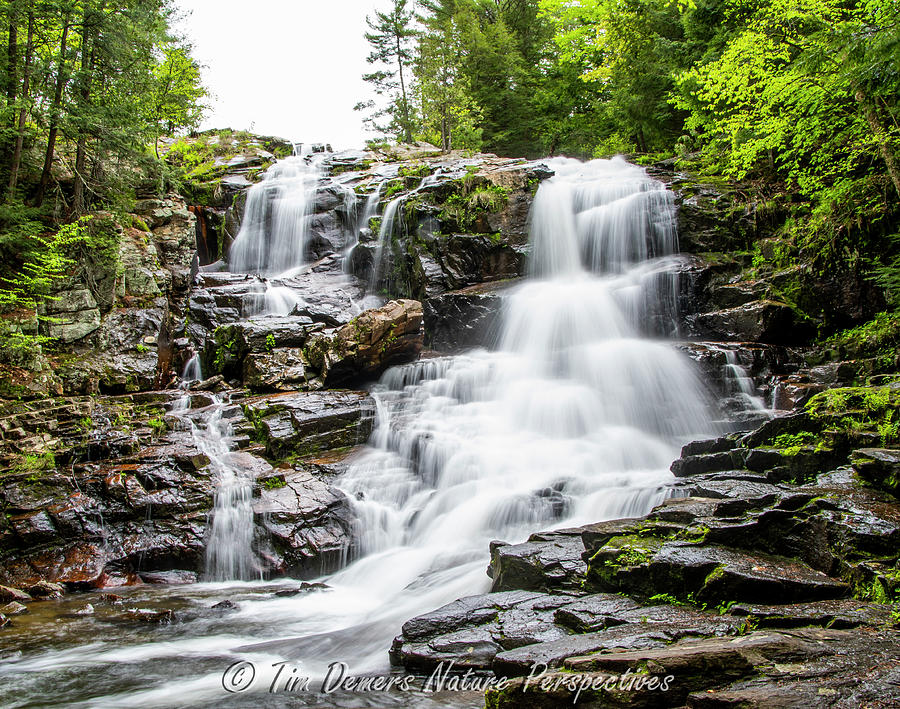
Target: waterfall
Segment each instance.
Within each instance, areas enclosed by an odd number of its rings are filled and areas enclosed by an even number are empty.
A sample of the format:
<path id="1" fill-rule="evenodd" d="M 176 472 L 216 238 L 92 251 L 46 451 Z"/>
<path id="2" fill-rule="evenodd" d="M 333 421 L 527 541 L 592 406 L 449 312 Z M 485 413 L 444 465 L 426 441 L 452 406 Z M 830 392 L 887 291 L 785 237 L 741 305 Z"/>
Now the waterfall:
<path id="1" fill-rule="evenodd" d="M 393 236 L 397 219 L 397 214 L 405 197 L 397 197 L 387 204 L 380 225 L 373 266 L 368 289 L 369 293 L 375 293 L 379 282 L 383 274 L 384 249 L 390 246 L 390 242 Z"/>
<path id="2" fill-rule="evenodd" d="M 201 362 L 199 355 L 195 354 L 189 359 L 185 365 L 181 378 L 183 382 L 188 383 L 202 380 Z"/>
<path id="3" fill-rule="evenodd" d="M 215 486 L 214 503 L 208 527 L 206 546 L 205 577 L 211 581 L 246 580 L 262 578 L 261 568 L 253 548 L 255 529 L 252 505 L 252 496 L 255 479 L 253 472 L 246 466 L 241 465 L 241 456 L 232 452 L 232 427 L 225 414 L 228 404 L 216 395 L 212 404 L 204 409 L 191 413 L 191 396 L 187 393 L 173 403 L 170 413 L 189 424 L 194 445 L 207 457 Z"/>
<path id="4" fill-rule="evenodd" d="M 275 281 L 276 285 L 264 278 L 255 289 L 244 295 L 242 306 L 242 316 L 246 318 L 265 315 L 288 316 L 303 300 L 297 292 L 291 288 L 284 285 L 280 285 L 281 281 Z"/>
<path id="5" fill-rule="evenodd" d="M 260 566 L 253 551 L 254 525 L 252 502 L 254 476 L 235 461 L 231 453 L 230 438 L 232 434 L 231 425 L 223 416 L 225 406 L 217 401 L 212 415 L 208 417 L 205 428 L 201 429 L 194 424 L 192 428 L 195 442 L 199 449 L 209 457 L 216 486 L 215 496 L 206 549 L 206 577 L 213 581 L 219 581 L 261 578 Z"/>
<path id="6" fill-rule="evenodd" d="M 79 706 L 208 706 L 223 704 L 223 669 L 248 660 L 270 669 L 275 658 L 297 663 L 304 675 L 321 678 L 330 662 L 347 662 L 352 675 L 387 672 L 388 648 L 404 622 L 459 598 L 488 591 L 490 582 L 485 573 L 491 540 L 521 543 L 533 532 L 644 514 L 666 497 L 672 477 L 668 467 L 685 441 L 719 434 L 711 406 L 689 359 L 660 337 L 672 328 L 655 326 L 661 312 L 674 319 L 672 295 L 679 267 L 671 195 L 642 170 L 621 160 L 581 162 L 561 159 L 547 162 L 556 175 L 541 184 L 531 211 L 532 277 L 505 291 L 496 350 L 474 350 L 458 356 L 429 358 L 387 371 L 373 392 L 377 420 L 368 444 L 333 483 L 345 493 L 357 519 L 350 565 L 320 580 L 329 587 L 321 592 L 300 588 L 292 579 L 270 584 L 201 584 L 169 590 L 147 586 L 122 592 L 139 604 L 147 597 L 196 617 L 192 622 L 140 633 L 122 623 L 104 625 L 103 637 L 69 647 L 40 641 L 5 673 L 5 694 L 39 706 L 56 693 Z M 206 579 L 214 581 L 259 579 L 260 564 L 254 549 L 254 458 L 233 449 L 230 401 L 207 392 L 185 393 L 169 412 L 191 429 L 194 443 L 209 459 L 216 492 L 207 532 Z M 241 308 L 283 313 L 280 289 L 292 280 L 240 279 L 259 290 Z M 312 697 L 315 705 L 431 705 L 430 696 Z M 269 684 L 260 678 L 242 703 L 259 706 Z M 400 203 L 395 200 L 386 212 L 380 239 L 386 244 Z M 187 365 L 183 380 L 200 379 L 199 361 Z M 258 263 L 279 264 L 266 251 L 270 240 L 263 240 Z M 137 673 L 135 682 L 123 685 L 124 667 Z M 740 388 L 749 383 L 735 367 L 731 370 Z M 209 605 L 227 598 L 239 608 Z M 435 697 L 435 707 L 457 702 Z"/>
<path id="7" fill-rule="evenodd" d="M 346 274 L 351 272 L 350 257 L 353 251 L 359 243 L 359 234 L 362 229 L 368 229 L 371 218 L 377 214 L 377 209 L 380 202 L 382 191 L 386 182 L 381 181 L 368 196 L 363 209 L 357 221 L 356 227 L 352 234 L 347 246 L 343 252 L 343 270 Z"/>
<path id="8" fill-rule="evenodd" d="M 321 158 L 313 159 L 303 156 L 292 156 L 279 161 L 269 168 L 263 181 L 250 188 L 240 230 L 229 252 L 229 266 L 231 271 L 267 274 L 283 273 L 304 264 L 310 215 L 315 201 L 319 180 L 322 175 Z"/>
<path id="9" fill-rule="evenodd" d="M 727 381 L 732 382 L 738 398 L 743 402 L 747 409 L 772 416 L 773 412 L 766 406 L 763 398 L 757 389 L 753 379 L 748 372 L 739 362 L 736 351 L 728 349 L 722 349 L 726 362 L 725 368 Z"/>
<path id="10" fill-rule="evenodd" d="M 674 271 L 676 244 L 672 196 L 641 169 L 619 160 L 588 162 L 552 160 L 556 176 L 541 185 L 531 212 L 532 276 L 506 298 L 498 351 L 476 350 L 460 356 L 431 359 L 387 371 L 376 389 L 376 426 L 366 449 L 337 482 L 351 501 L 358 520 L 353 563 L 327 580 L 336 591 L 314 604 L 316 632 L 298 643 L 310 661 L 323 649 L 354 658 L 354 667 L 381 666 L 390 640 L 404 620 L 461 596 L 485 592 L 489 583 L 484 574 L 490 540 L 523 541 L 531 532 L 644 514 L 666 497 L 670 464 L 686 441 L 716 433 L 711 403 L 690 361 L 667 343 L 640 336 L 642 322 L 669 293 L 651 273 Z M 396 199 L 387 208 L 379 241 L 386 242 L 399 203 Z"/>

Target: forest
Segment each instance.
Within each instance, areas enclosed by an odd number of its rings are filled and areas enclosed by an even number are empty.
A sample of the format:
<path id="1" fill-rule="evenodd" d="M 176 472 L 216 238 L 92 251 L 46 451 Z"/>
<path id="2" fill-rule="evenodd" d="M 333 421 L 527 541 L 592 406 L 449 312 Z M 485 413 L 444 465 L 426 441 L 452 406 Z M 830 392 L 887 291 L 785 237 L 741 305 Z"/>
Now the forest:
<path id="1" fill-rule="evenodd" d="M 580 0 L 395 0 L 369 20 L 373 72 L 365 76 L 385 99 L 375 105 L 361 105 L 371 125 L 396 140 L 423 139 L 447 149 L 484 150 L 502 155 L 604 157 L 626 153 L 645 165 L 669 158 L 680 169 L 743 184 L 753 198 L 786 217 L 785 241 L 821 268 L 860 267 L 878 281 L 895 303 L 900 291 L 900 238 L 897 234 L 900 186 L 900 4 L 891 0 L 840 2 L 827 0 Z"/>
<path id="2" fill-rule="evenodd" d="M 292 54 L 320 15 L 309 2 L 256 3 L 236 13 L 209 2 L 221 23 L 185 21 L 185 0 L 0 0 L 0 696 L 22 706 L 354 706 L 513 709 L 588 707 L 900 707 L 900 0 L 374 0 L 334 3 L 320 63 L 274 61 L 271 41 Z M 209 76 L 232 82 L 262 123 L 286 107 L 299 134 L 343 107 L 372 138 L 363 146 L 300 142 L 310 135 L 256 135 L 241 125 L 206 128 L 215 98 L 196 56 L 208 56 L 200 27 L 223 52 Z M 233 58 L 255 77 L 278 68 L 279 92 L 251 102 L 226 62 Z"/>
<path id="3" fill-rule="evenodd" d="M 102 237 L 87 226 L 86 214 L 96 209 L 127 212 L 136 195 L 164 193 L 173 177 L 159 157 L 158 138 L 197 127 L 207 95 L 189 45 L 177 32 L 177 11 L 168 0 L 133 0 L 114 4 L 96 0 L 70 1 L 8 0 L 2 3 L 4 49 L 0 55 L 0 182 L 3 191 L 0 200 L 0 306 L 8 311 L 31 310 L 53 283 L 69 271 L 78 252 L 103 249 Z M 16 324 L 5 323 L 16 335 Z"/>

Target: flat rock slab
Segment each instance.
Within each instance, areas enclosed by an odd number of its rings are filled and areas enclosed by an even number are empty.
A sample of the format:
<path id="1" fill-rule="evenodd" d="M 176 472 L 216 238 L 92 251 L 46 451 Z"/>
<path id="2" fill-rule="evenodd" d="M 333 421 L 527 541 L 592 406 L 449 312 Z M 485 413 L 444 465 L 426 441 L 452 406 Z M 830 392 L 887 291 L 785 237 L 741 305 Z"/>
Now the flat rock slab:
<path id="1" fill-rule="evenodd" d="M 851 455 L 851 463 L 861 476 L 876 487 L 896 495 L 900 494 L 900 450 L 894 449 L 882 449 L 871 448 L 855 450 Z"/>
<path id="2" fill-rule="evenodd" d="M 501 709 L 560 709 L 577 705 L 604 707 L 748 707 L 752 708 L 834 706 L 895 706 L 900 698 L 900 662 L 896 657 L 897 631 L 854 631 L 807 629 L 779 632 L 754 632 L 742 637 L 684 640 L 669 645 L 622 651 L 602 651 L 596 654 L 570 658 L 564 662 L 564 671 L 547 670 L 542 665 L 529 672 L 529 676 L 512 679 L 506 688 L 488 690 L 487 705 Z"/>
<path id="3" fill-rule="evenodd" d="M 681 598 L 691 597 L 700 602 L 719 603 L 737 600 L 756 602 L 819 600 L 844 596 L 850 592 L 848 585 L 793 559 L 751 553 L 719 546 L 699 545 L 694 543 L 625 537 L 615 537 L 595 554 L 590 563 L 589 582 L 599 591 L 635 593 L 646 597 L 662 593 Z"/>
<path id="4" fill-rule="evenodd" d="M 839 599 L 796 604 L 768 605 L 742 603 L 731 606 L 728 612 L 734 616 L 751 617 L 758 628 L 797 628 L 811 626 L 819 626 L 824 628 L 845 629 L 861 626 L 883 627 L 892 623 L 892 606 L 865 602 L 852 599 Z"/>
<path id="5" fill-rule="evenodd" d="M 568 636 L 570 631 L 553 623 L 553 614 L 557 609 L 571 602 L 573 598 L 519 590 L 463 598 L 427 614 L 407 621 L 403 626 L 401 635 L 395 641 L 392 651 L 393 659 L 409 668 L 430 669 L 445 661 L 453 660 L 458 668 L 489 669 L 496 654 L 506 649 L 555 640 Z"/>

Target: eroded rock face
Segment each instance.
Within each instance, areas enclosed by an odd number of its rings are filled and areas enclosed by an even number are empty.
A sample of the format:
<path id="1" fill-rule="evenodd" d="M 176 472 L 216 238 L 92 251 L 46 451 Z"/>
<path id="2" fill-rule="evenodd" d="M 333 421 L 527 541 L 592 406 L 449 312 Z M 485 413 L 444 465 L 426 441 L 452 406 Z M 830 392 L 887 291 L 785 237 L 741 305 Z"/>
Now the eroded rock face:
<path id="1" fill-rule="evenodd" d="M 327 386 L 333 386 L 344 382 L 376 377 L 389 366 L 414 360 L 424 347 L 423 313 L 421 302 L 409 300 L 396 300 L 376 309 L 367 310 L 352 321 L 331 333 L 326 332 L 312 336 L 308 348 L 308 357 L 310 362 L 318 371 Z"/>
<path id="2" fill-rule="evenodd" d="M 44 581 L 58 582 L 73 590 L 137 583 L 192 583 L 203 571 L 208 526 L 216 488 L 215 468 L 191 432 L 190 419 L 202 424 L 216 408 L 230 424 L 234 451 L 228 455 L 230 464 L 250 472 L 256 480 L 254 509 L 264 573 L 313 576 L 332 570 L 345 561 L 352 542 L 352 516 L 346 498 L 329 483 L 341 468 L 341 456 L 314 457 L 330 451 L 349 448 L 367 437 L 372 417 L 372 402 L 362 392 L 319 392 L 248 400 L 246 410 L 239 404 L 219 404 L 203 391 L 189 396 L 195 408 L 172 416 L 164 409 L 183 392 L 158 393 L 131 396 L 73 399 L 45 403 L 18 403 L 0 413 L 4 441 L 0 451 L 8 471 L 3 473 L 0 500 L 5 513 L 0 528 L 0 584 L 24 589 Z M 266 451 L 250 441 L 260 434 L 269 452 L 279 458 L 313 456 L 313 460 L 275 469 L 262 457 Z M 21 600 L 26 596 L 0 591 L 0 600 Z"/>
<path id="3" fill-rule="evenodd" d="M 449 291 L 428 299 L 424 304 L 424 321 L 427 346 L 441 352 L 454 352 L 481 346 L 491 346 L 498 339 L 503 296 L 502 292 L 510 286 L 508 281 L 476 285 L 456 291 Z"/>
<path id="4" fill-rule="evenodd" d="M 272 458 L 278 460 L 291 456 L 308 456 L 334 449 L 353 447 L 365 441 L 371 431 L 374 418 L 374 402 L 366 392 L 344 391 L 302 392 L 249 400 L 245 405 L 248 418 L 254 423 L 257 437 L 264 443 L 267 454 Z"/>
<path id="5" fill-rule="evenodd" d="M 254 504 L 254 513 L 261 528 L 265 533 L 264 552 L 270 573 L 288 575 L 294 578 L 314 578 L 338 569 L 346 562 L 352 539 L 354 518 L 344 494 L 321 480 L 308 469 L 277 471 L 274 475 L 260 480 L 260 497 Z"/>

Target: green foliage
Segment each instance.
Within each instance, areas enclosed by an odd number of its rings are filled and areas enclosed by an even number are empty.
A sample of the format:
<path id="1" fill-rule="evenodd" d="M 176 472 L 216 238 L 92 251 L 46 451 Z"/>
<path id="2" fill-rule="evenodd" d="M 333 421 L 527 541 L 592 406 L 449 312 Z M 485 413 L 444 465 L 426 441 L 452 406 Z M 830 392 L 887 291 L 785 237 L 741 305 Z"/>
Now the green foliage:
<path id="1" fill-rule="evenodd" d="M 29 241 L 32 247 L 27 250 L 31 255 L 20 267 L 0 281 L 0 313 L 7 314 L 24 313 L 34 313 L 38 319 L 49 319 L 41 313 L 40 305 L 52 298 L 55 285 L 67 279 L 76 263 L 76 258 L 91 241 L 87 218 L 64 225 L 53 235 L 33 235 Z M 2 338 L 2 348 L 9 351 L 4 356 L 8 359 L 18 351 L 26 351 L 43 343 L 50 339 L 33 332 L 25 332 L 20 329 L 9 328 L 8 323 Z"/>
<path id="2" fill-rule="evenodd" d="M 430 166 L 426 163 L 419 163 L 414 166 L 401 166 L 399 169 L 399 174 L 401 177 L 412 178 L 423 178 L 431 174 L 432 170 Z"/>
<path id="3" fill-rule="evenodd" d="M 407 188 L 404 180 L 394 180 L 389 182 L 384 190 L 383 195 L 385 199 L 390 199 L 397 194 L 406 190 Z"/>
<path id="4" fill-rule="evenodd" d="M 835 421 L 846 433 L 855 434 L 863 432 L 877 433 L 883 446 L 893 445 L 900 442 L 900 390 L 887 386 L 880 387 L 858 387 L 829 389 L 811 398 L 806 405 L 806 410 L 815 419 Z"/>
<path id="5" fill-rule="evenodd" d="M 273 490 L 282 488 L 287 485 L 286 480 L 281 476 L 275 476 L 264 479 L 261 483 L 261 487 L 267 490 Z"/>
<path id="6" fill-rule="evenodd" d="M 55 469 L 56 463 L 53 453 L 48 451 L 43 453 L 32 453 L 24 455 L 16 464 L 13 469 L 13 472 L 21 474 L 28 473 L 27 482 L 39 482 L 42 473 Z"/>
<path id="7" fill-rule="evenodd" d="M 442 206 L 439 218 L 446 228 L 451 230 L 458 229 L 465 231 L 471 230 L 480 216 L 487 212 L 498 212 L 508 203 L 508 192 L 502 187 L 491 185 L 481 185 L 477 187 L 470 187 L 464 178 L 462 189 L 449 197 Z"/>
<path id="8" fill-rule="evenodd" d="M 838 356 L 846 359 L 884 355 L 891 357 L 895 356 L 900 348 L 900 314 L 888 312 L 883 312 L 863 325 L 834 334 L 823 343 L 827 347 L 838 350 Z"/>

